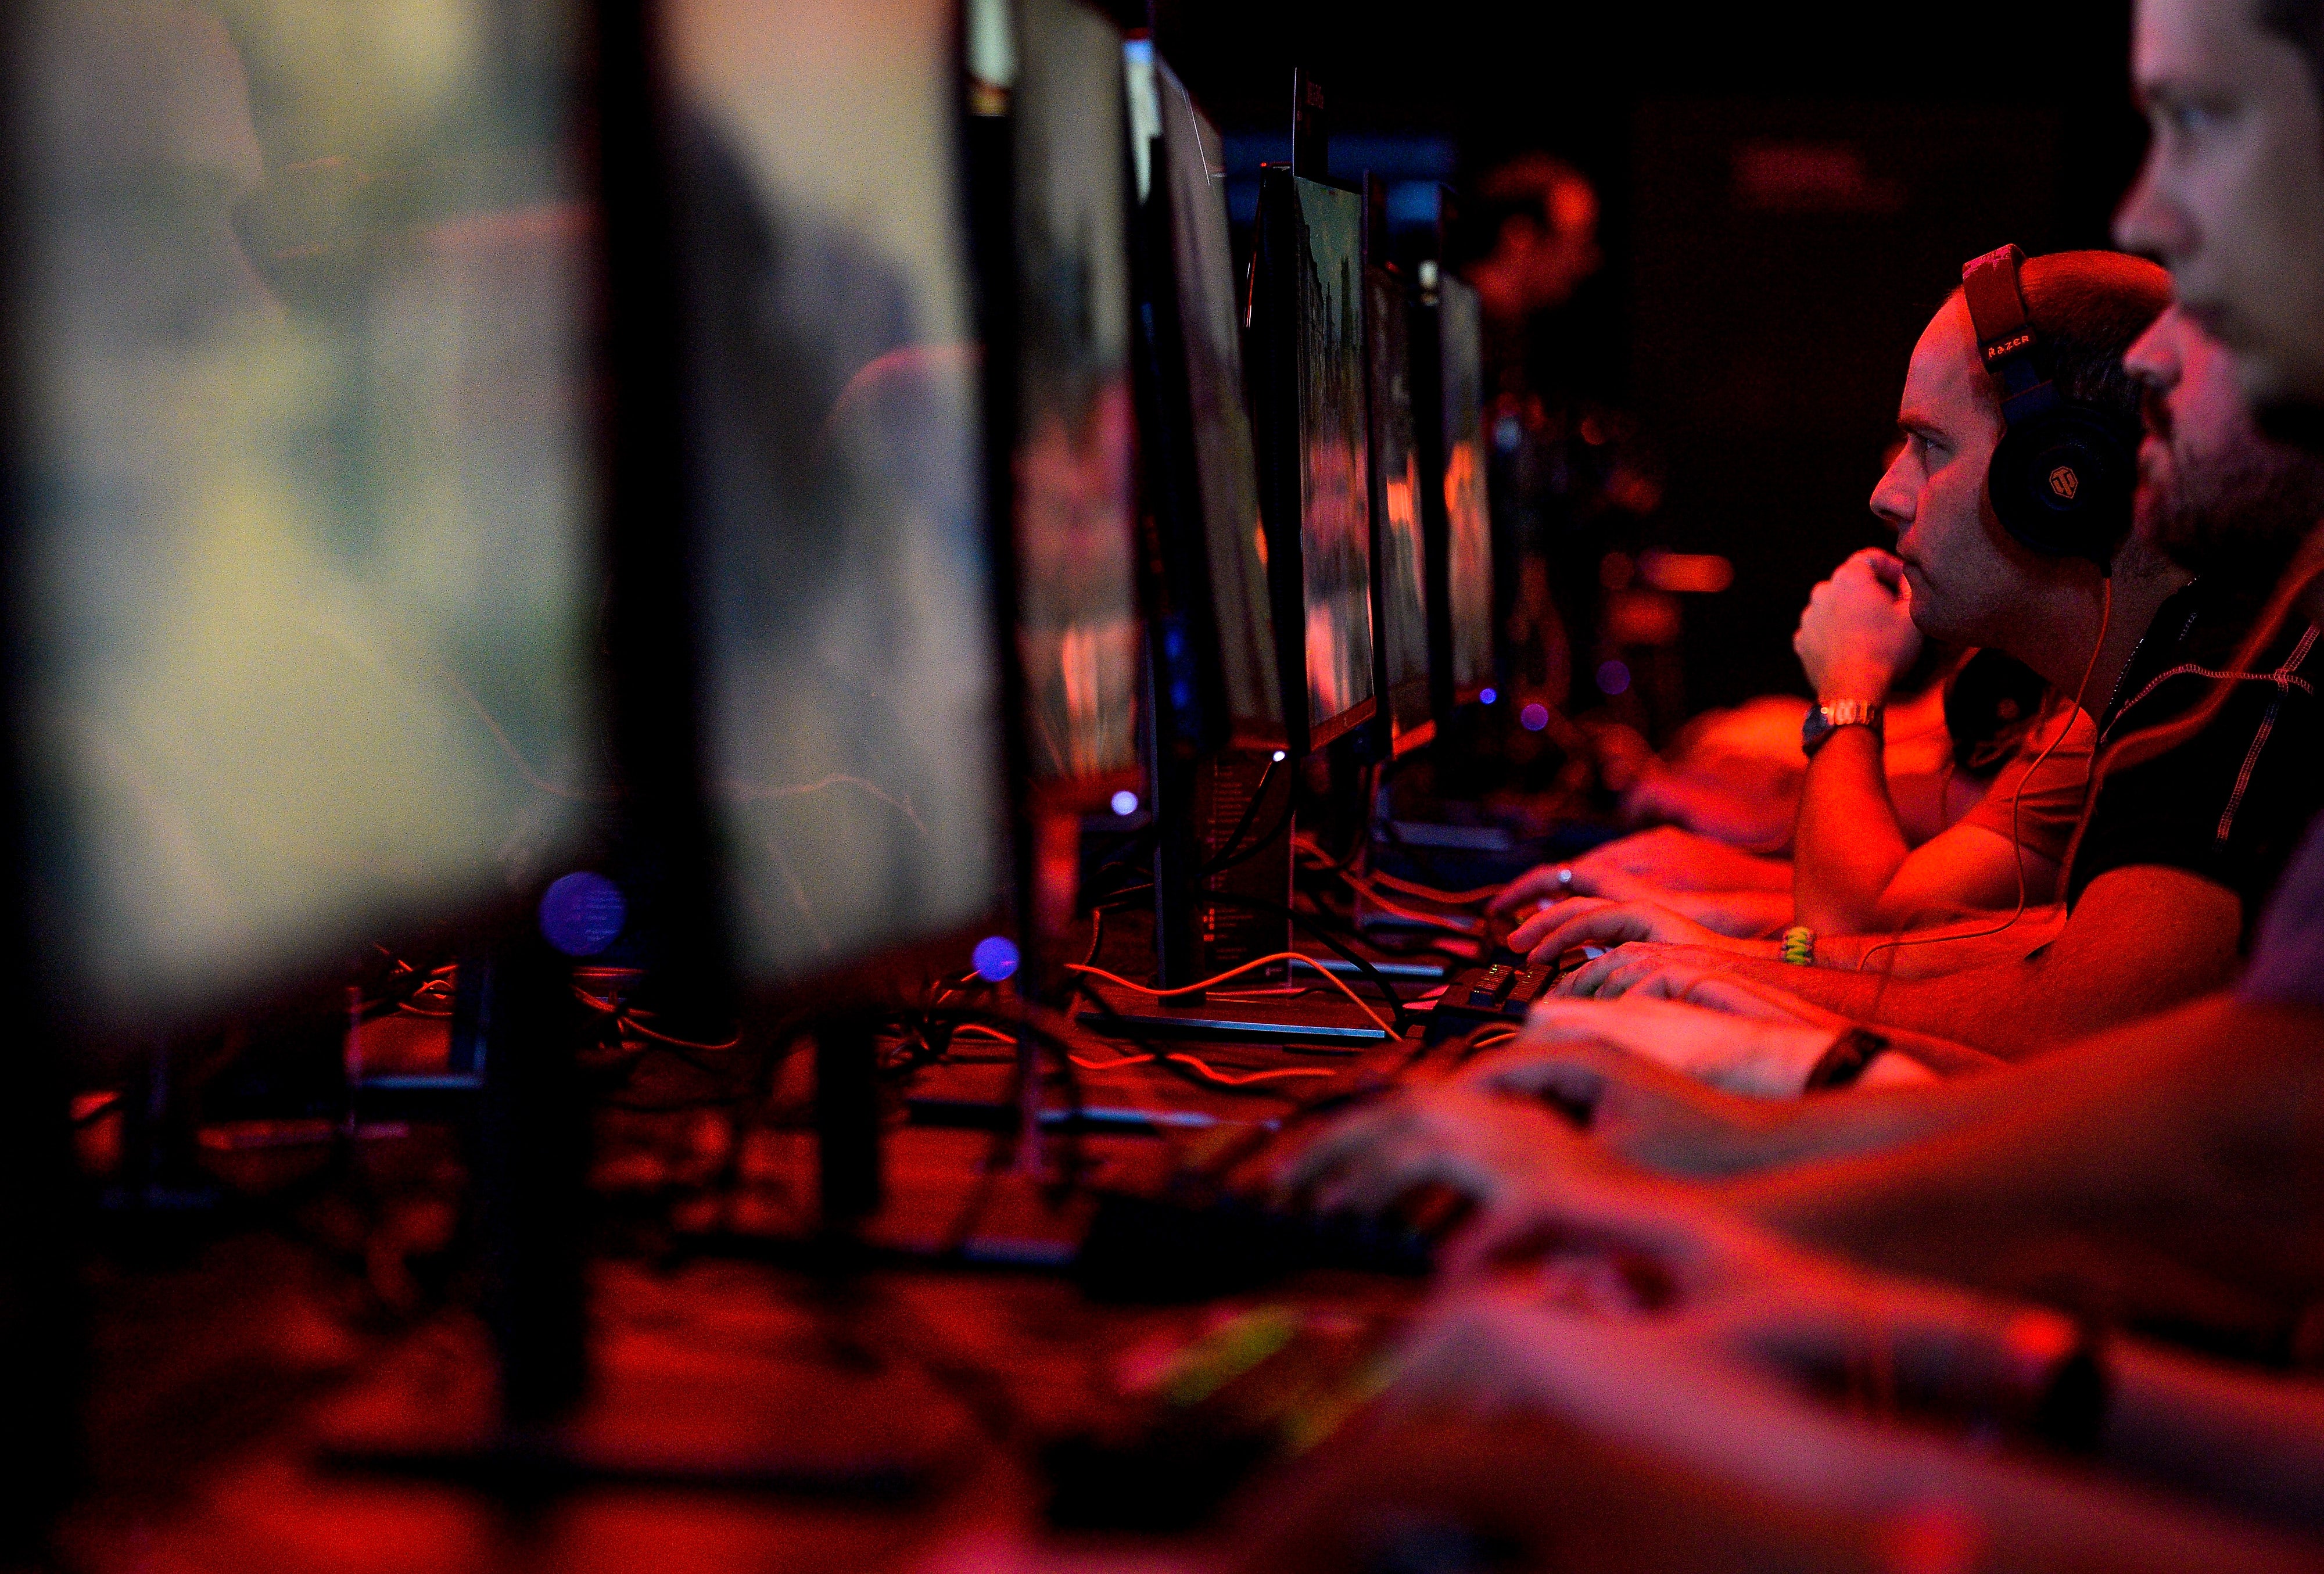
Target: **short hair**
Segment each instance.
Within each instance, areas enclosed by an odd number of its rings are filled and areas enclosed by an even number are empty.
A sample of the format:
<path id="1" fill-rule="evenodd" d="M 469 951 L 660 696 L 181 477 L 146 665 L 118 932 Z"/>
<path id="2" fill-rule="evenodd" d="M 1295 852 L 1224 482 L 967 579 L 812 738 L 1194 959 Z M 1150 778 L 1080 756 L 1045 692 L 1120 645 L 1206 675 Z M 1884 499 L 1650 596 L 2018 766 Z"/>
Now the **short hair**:
<path id="1" fill-rule="evenodd" d="M 2256 18 L 2262 29 L 2281 36 L 2301 51 L 2320 92 L 2324 92 L 2324 0 L 2258 0 Z"/>
<path id="2" fill-rule="evenodd" d="M 2091 406 L 2134 427 L 2138 424 L 2143 388 L 2123 364 L 2125 353 L 2172 302 L 2172 289 L 2170 272 L 2154 262 L 2126 253 L 2106 251 L 2075 251 L 2028 258 L 2019 272 L 2030 325 L 2038 337 L 2037 364 L 2065 398 Z"/>
<path id="3" fill-rule="evenodd" d="M 1510 218 L 1526 218 L 1548 235 L 1595 231 L 1600 210 L 1597 192 L 1587 178 L 1566 161 L 1536 150 L 1515 157 L 1475 180 L 1458 210 L 1456 244 L 1464 261 L 1489 255 L 1498 245 L 1503 226 Z"/>

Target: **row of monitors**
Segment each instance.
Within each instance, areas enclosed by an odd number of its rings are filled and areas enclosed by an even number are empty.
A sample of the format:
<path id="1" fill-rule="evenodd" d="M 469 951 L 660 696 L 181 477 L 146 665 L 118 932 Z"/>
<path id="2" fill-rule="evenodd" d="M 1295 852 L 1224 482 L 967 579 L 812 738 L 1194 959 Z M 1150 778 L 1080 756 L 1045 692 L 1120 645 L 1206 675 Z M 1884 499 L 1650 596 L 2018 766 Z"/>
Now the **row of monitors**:
<path id="1" fill-rule="evenodd" d="M 1359 192 L 1271 170 L 1262 189 L 1258 262 L 1245 293 L 1230 253 L 1220 137 L 1165 61 L 1072 0 L 1022 0 L 1017 14 L 1017 304 L 1023 339 L 1015 470 L 1027 663 L 1034 679 L 1035 769 L 1047 777 L 1112 781 L 1135 769 L 1139 613 L 1156 621 L 1157 723 L 1195 747 L 1228 741 L 1305 754 L 1354 732 L 1375 752 L 1402 751 L 1426 740 L 1437 713 L 1489 683 L 1491 587 L 1481 449 L 1477 298 L 1462 282 L 1430 273 L 1424 290 L 1367 258 L 1367 205 Z M 1132 409 L 1152 519 L 1142 556 L 1130 474 Z M 1119 129 L 1127 123 L 1133 179 L 1120 180 Z"/>
<path id="2" fill-rule="evenodd" d="M 1167 69 L 1076 0 L 884 0 L 835 18 L 819 0 L 664 0 L 653 9 L 675 265 L 682 286 L 685 438 L 702 765 L 733 960 L 757 995 L 982 931 L 1004 910 L 1010 875 L 1002 652 L 1022 660 L 1028 769 L 1047 782 L 1106 781 L 1137 768 L 1143 601 L 1173 609 L 1155 644 L 1157 707 L 1208 741 L 1321 742 L 1358 724 L 1383 685 L 1390 730 L 1417 735 L 1432 669 L 1441 698 L 1485 681 L 1487 577 L 1471 297 L 1447 281 L 1422 304 L 1423 382 L 1442 383 L 1442 463 L 1410 430 L 1400 282 L 1362 267 L 1360 202 L 1344 190 L 1284 178 L 1254 326 L 1272 377 L 1256 438 L 1244 413 L 1240 295 L 1227 246 L 1218 140 Z M 13 10 L 9 200 L 22 222 L 9 289 L 11 687 L 29 905 L 47 990 L 81 1032 L 116 1038 L 216 1014 L 327 973 L 364 944 L 500 906 L 615 845 L 626 770 L 609 744 L 602 512 L 613 483 L 597 428 L 603 246 L 587 134 L 603 80 L 580 0 L 446 0 L 416 29 L 381 8 L 39 0 Z M 998 384 L 975 349 L 981 309 L 963 150 L 978 115 L 1010 128 L 1016 377 Z M 1013 532 L 989 528 L 984 400 L 1012 385 Z M 1139 437 L 1179 496 L 1140 537 Z M 1164 376 L 1139 313 L 1140 290 L 1176 308 Z M 1443 506 L 1440 577 L 1422 525 Z"/>

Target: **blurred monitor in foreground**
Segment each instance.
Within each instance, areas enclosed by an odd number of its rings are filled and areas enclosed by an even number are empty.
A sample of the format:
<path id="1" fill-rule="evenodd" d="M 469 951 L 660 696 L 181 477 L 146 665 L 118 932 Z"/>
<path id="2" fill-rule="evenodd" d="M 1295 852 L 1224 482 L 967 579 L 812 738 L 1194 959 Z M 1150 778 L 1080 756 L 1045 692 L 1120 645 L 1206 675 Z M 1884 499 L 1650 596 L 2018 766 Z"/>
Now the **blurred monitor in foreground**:
<path id="1" fill-rule="evenodd" d="M 244 5 L 231 31 L 210 10 L 108 0 L 31 4 L 14 20 L 18 261 L 11 278 L 19 475 L 17 719 L 25 760 L 40 966 L 82 1033 L 141 1037 L 335 974 L 367 942 L 509 903 L 579 847 L 604 800 L 593 653 L 599 582 L 587 380 L 589 217 L 570 154 L 574 40 L 554 24 L 512 32 L 489 27 L 482 0 L 447 0 L 417 33 L 383 8 Z"/>
<path id="2" fill-rule="evenodd" d="M 1121 32 L 1107 19 L 1074 0 L 1019 0 L 1017 9 L 1019 75 L 1014 100 L 1015 238 L 1019 345 L 1016 479 L 1019 640 L 1029 692 L 1031 771 L 1047 795 L 1093 808 L 1139 781 L 1137 724 L 1140 626 L 1134 577 L 1133 413 L 1130 371 L 1129 174 Z"/>
<path id="3" fill-rule="evenodd" d="M 941 0 L 901 0 L 854 14 L 844 28 L 815 0 L 675 0 L 667 7 L 680 144 L 681 255 L 687 260 L 703 564 L 708 793 L 723 844 L 731 925 L 746 988 L 761 994 L 862 965 L 890 969 L 918 950 L 955 967 L 999 912 L 1009 868 L 991 589 L 967 246 L 958 198 L 953 6 Z"/>

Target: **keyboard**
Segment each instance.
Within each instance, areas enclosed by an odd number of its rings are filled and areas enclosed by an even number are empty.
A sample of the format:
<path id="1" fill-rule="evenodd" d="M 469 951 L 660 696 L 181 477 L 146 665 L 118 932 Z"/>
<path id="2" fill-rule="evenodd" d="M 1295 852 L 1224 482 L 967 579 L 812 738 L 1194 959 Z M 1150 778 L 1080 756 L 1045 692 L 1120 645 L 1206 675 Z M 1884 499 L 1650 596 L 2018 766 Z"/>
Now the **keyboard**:
<path id="1" fill-rule="evenodd" d="M 1263 1285 L 1288 1275 L 1310 1269 L 1337 1269 L 1413 1277 L 1427 1275 L 1433 1266 L 1435 1238 L 1450 1227 L 1451 1218 L 1365 1217 L 1315 1214 L 1226 1192 L 1155 1196 L 1114 1192 L 1104 1194 L 1075 1260 L 1075 1276 L 1093 1299 L 1114 1302 L 1162 1303 L 1204 1299 Z"/>
<path id="2" fill-rule="evenodd" d="M 1434 1005 L 1433 1013 L 1438 1023 L 1523 1022 L 1533 1004 L 1548 993 L 1560 975 L 1560 969 L 1545 964 L 1497 963 L 1456 973 Z"/>
<path id="3" fill-rule="evenodd" d="M 1335 1285 L 1332 1291 L 1239 1306 L 1213 1306 L 1151 1336 L 1093 1385 L 1081 1423 L 1045 1440 L 1038 1458 L 1048 1485 L 1047 1518 L 1059 1528 L 1171 1532 L 1203 1525 L 1235 1489 L 1267 1464 L 1305 1452 L 1330 1439 L 1391 1380 L 1390 1353 L 1420 1300 L 1418 1285 Z"/>

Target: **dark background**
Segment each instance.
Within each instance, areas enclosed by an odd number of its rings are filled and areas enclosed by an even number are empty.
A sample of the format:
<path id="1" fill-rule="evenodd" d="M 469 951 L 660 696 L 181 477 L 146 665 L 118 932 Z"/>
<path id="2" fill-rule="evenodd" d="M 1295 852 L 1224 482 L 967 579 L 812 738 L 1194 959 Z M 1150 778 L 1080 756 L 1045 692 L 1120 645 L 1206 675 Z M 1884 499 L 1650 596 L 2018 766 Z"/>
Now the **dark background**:
<path id="1" fill-rule="evenodd" d="M 1599 188 L 1606 265 L 1568 310 L 1573 382 L 1637 413 L 1665 485 L 1649 539 L 1731 557 L 1738 577 L 1723 594 L 1687 597 L 1687 703 L 1700 706 L 1801 684 L 1788 640 L 1808 589 L 1849 550 L 1886 537 L 1868 511 L 1913 340 L 1970 256 L 2013 240 L 2033 253 L 2106 244 L 2110 216 L 2135 170 L 2144 137 L 2128 90 L 2128 5 L 2060 0 L 2011 6 L 1865 7 L 1771 17 L 1769 8 L 1527 5 L 1441 0 L 1421 6 L 1160 0 L 1153 19 L 1160 51 L 1230 136 L 1231 163 L 1259 133 L 1287 137 L 1292 67 L 1305 64 L 1328 87 L 1335 134 L 1440 135 L 1452 141 L 1456 183 L 1528 148 L 1552 151 L 1580 168 Z"/>

